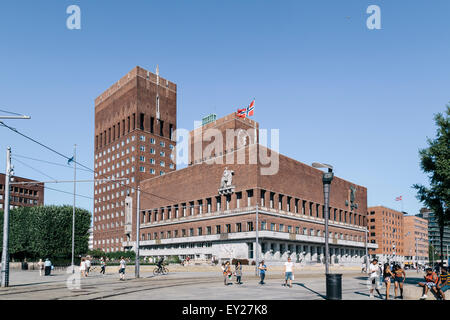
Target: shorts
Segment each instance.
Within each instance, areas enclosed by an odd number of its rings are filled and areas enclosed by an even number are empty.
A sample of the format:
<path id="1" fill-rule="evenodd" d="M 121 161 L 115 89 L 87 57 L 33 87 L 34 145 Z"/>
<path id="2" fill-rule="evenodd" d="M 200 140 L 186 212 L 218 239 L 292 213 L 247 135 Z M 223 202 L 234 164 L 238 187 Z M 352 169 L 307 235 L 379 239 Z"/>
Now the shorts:
<path id="1" fill-rule="evenodd" d="M 125 274 L 125 268 L 120 268 L 119 271 L 119 273 L 121 273 Z"/>
<path id="2" fill-rule="evenodd" d="M 377 278 L 373 277 L 375 278 L 371 278 L 371 283 L 372 285 L 371 284 L 372 289 L 374 289 L 378 287 Z"/>
<path id="3" fill-rule="evenodd" d="M 440 289 L 444 292 L 450 288 L 450 285 L 445 285 L 440 288 Z"/>
<path id="4" fill-rule="evenodd" d="M 391 278 L 389 277 L 385 277 L 384 280 L 385 284 L 386 283 L 390 282 L 389 283 L 391 282 Z"/>
<path id="5" fill-rule="evenodd" d="M 285 275 L 285 280 L 292 280 L 292 272 L 286 272 Z"/>
<path id="6" fill-rule="evenodd" d="M 403 277 L 395 277 L 394 279 L 394 283 L 395 282 L 403 283 L 404 281 Z"/>
<path id="7" fill-rule="evenodd" d="M 427 282 L 426 284 L 430 290 L 432 287 L 436 287 L 436 284 L 432 282 Z"/>

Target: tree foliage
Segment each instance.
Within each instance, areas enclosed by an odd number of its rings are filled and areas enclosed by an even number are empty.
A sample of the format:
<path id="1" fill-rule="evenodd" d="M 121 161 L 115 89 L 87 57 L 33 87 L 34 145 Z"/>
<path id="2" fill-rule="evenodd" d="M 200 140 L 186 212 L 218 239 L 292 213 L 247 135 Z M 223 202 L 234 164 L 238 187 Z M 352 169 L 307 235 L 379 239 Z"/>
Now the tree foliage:
<path id="1" fill-rule="evenodd" d="M 21 260 L 25 258 L 30 259 L 49 258 L 58 261 L 70 259 L 72 250 L 72 218 L 73 208 L 70 206 L 54 206 L 22 207 L 10 210 L 9 254 L 12 259 Z M 89 230 L 91 218 L 90 212 L 84 209 L 76 208 L 75 213 L 75 256 L 84 255 L 88 250 Z M 0 221 L 1 225 L 0 236 L 0 245 L 3 240 L 3 211 L 0 211 Z"/>
<path id="2" fill-rule="evenodd" d="M 450 105 L 447 105 L 445 114 L 439 113 L 433 116 L 438 130 L 434 139 L 427 138 L 428 147 L 420 150 L 419 149 L 420 163 L 421 170 L 428 175 L 429 183 L 429 187 L 417 184 L 413 185 L 417 192 L 417 198 L 429 208 L 433 211 L 436 216 L 440 231 L 440 237 L 441 243 L 440 247 L 441 259 L 443 259 L 443 239 L 444 227 L 450 220 L 450 213 L 449 209 L 450 197 Z"/>

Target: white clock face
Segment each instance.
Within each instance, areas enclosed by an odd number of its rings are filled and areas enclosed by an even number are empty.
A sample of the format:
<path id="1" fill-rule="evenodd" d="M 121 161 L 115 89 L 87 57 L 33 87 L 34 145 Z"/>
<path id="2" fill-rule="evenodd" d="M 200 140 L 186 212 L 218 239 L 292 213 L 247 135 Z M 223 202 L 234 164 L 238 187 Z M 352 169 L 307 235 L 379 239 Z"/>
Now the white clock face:
<path id="1" fill-rule="evenodd" d="M 237 136 L 238 138 L 238 147 L 242 147 L 248 144 L 249 139 L 249 135 L 248 134 L 245 130 L 241 129 L 240 128 Z"/>

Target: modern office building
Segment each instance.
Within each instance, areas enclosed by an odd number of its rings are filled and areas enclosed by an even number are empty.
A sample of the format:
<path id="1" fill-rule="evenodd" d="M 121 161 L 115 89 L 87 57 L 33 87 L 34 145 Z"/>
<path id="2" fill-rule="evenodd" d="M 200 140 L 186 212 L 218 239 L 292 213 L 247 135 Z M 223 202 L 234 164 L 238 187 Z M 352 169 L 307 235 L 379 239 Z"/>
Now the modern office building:
<path id="1" fill-rule="evenodd" d="M 404 213 L 382 206 L 368 207 L 369 242 L 378 245 L 378 247 L 369 250 L 370 255 L 377 258 L 381 262 L 391 262 L 404 263 L 405 254 L 404 245 L 404 237 L 405 235 L 403 221 Z"/>
<path id="2" fill-rule="evenodd" d="M 324 199 L 322 179 L 322 171 L 273 151 L 259 144 L 258 123 L 247 118 L 242 119 L 234 113 L 191 131 L 190 135 L 199 144 L 191 143 L 188 167 L 142 181 L 140 185 L 143 192 L 157 193 L 141 198 L 140 227 L 140 254 L 147 257 L 176 256 L 200 261 L 242 259 L 252 261 L 263 259 L 270 263 L 280 263 L 290 256 L 297 262 L 312 264 L 324 262 Z M 329 231 L 330 257 L 333 264 L 360 264 L 364 259 L 366 247 L 375 249 L 378 245 L 366 242 L 367 208 L 367 188 L 335 176 L 331 184 Z M 220 143 L 211 148 L 211 144 L 205 143 L 213 134 L 216 143 L 220 137 L 226 137 L 229 132 L 234 133 L 226 142 Z M 129 240 L 122 245 L 131 250 L 137 243 Z M 262 161 L 262 154 L 267 155 L 271 161 Z"/>
<path id="3" fill-rule="evenodd" d="M 422 208 L 417 216 L 418 217 L 428 220 L 428 236 L 429 244 L 433 246 L 436 256 L 440 257 L 440 249 L 441 241 L 439 227 L 438 223 L 437 218 L 433 211 L 426 208 Z M 443 254 L 444 260 L 448 261 L 449 257 L 450 245 L 450 223 L 444 227 L 443 248 Z"/>
<path id="4" fill-rule="evenodd" d="M 415 216 L 406 215 L 404 218 L 404 245 L 405 261 L 405 265 L 414 265 L 412 266 L 422 265 L 422 266 L 428 263 L 428 250 L 429 246 L 428 241 L 428 220 Z"/>
<path id="5" fill-rule="evenodd" d="M 39 206 L 44 204 L 44 184 L 33 180 L 17 176 L 13 176 L 11 183 L 12 182 L 30 182 L 30 184 L 24 184 L 10 185 L 10 208 L 24 207 Z M 5 194 L 5 174 L 0 173 L 0 210 L 4 210 Z"/>
<path id="6" fill-rule="evenodd" d="M 137 66 L 95 99 L 95 179 L 112 179 L 115 181 L 95 181 L 94 192 L 93 247 L 107 252 L 121 251 L 123 241 L 131 240 L 132 234 L 132 227 L 136 222 L 133 215 L 129 220 L 125 221 L 125 208 L 132 210 L 131 206 L 136 203 L 136 188 L 142 180 L 166 174 L 176 169 L 176 160 L 171 154 L 175 144 L 173 134 L 176 128 L 177 96 L 177 89 L 174 83 L 159 76 L 158 68 L 155 74 Z"/>

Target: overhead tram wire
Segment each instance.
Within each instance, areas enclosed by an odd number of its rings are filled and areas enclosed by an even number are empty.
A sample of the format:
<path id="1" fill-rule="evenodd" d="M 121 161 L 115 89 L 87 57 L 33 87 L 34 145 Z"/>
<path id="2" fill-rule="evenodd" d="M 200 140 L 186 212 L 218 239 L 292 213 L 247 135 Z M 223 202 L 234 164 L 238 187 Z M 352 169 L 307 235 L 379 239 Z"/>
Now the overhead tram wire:
<path id="1" fill-rule="evenodd" d="M 57 166 L 73 169 L 73 167 L 66 165 L 65 165 L 58 163 L 48 161 L 40 159 L 33 158 L 21 155 L 15 154 L 11 156 L 14 157 L 18 157 L 23 158 L 40 162 L 50 164 Z M 78 168 L 77 170 L 87 171 L 90 172 L 90 170 L 84 169 L 80 169 Z"/>
<path id="2" fill-rule="evenodd" d="M 58 180 L 53 177 L 33 167 L 17 159 L 14 160 L 29 168 L 36 171 L 37 172 L 55 181 L 56 181 Z"/>
<path id="3" fill-rule="evenodd" d="M 71 195 L 73 195 L 73 192 L 69 192 L 53 188 L 49 187 L 44 185 L 44 188 L 47 189 L 63 193 Z M 95 198 L 87 196 L 78 194 L 75 194 L 76 196 L 86 198 L 91 200 L 95 200 L 93 199 Z"/>
<path id="4" fill-rule="evenodd" d="M 50 176 L 31 166 L 30 166 L 23 162 L 17 159 L 14 160 L 25 166 L 29 167 L 29 168 L 38 172 L 52 179 L 56 182 L 58 181 L 54 178 Z M 53 188 L 43 185 L 44 188 L 47 189 L 63 193 L 66 193 L 72 195 L 74 194 L 72 192 L 68 192 L 61 190 Z M 31 181 L 26 185 L 33 185 L 37 186 L 42 185 L 42 182 L 35 182 Z M 86 198 L 94 200 L 93 199 L 93 198 L 88 196 L 77 194 L 75 195 L 77 196 Z"/>
<path id="5" fill-rule="evenodd" d="M 51 151 L 59 155 L 67 160 L 71 160 L 71 158 L 68 157 L 63 154 L 44 144 L 20 132 L 16 129 L 9 126 L 4 123 L 5 122 L 0 121 L 0 125 L 1 125 L 22 136 Z M 95 171 L 92 169 L 74 160 L 71 161 L 78 163 L 77 164 L 93 172 Z"/>
<path id="6" fill-rule="evenodd" d="M 4 122 L 0 121 L 0 125 L 1 125 L 16 133 L 45 148 L 55 153 L 68 160 L 72 159 L 50 147 L 28 136 L 14 128 L 11 127 L 5 124 Z M 172 202 L 185 201 L 183 200 L 178 200 L 170 199 L 151 193 L 150 192 L 141 190 L 141 194 L 146 194 Z M 98 173 L 96 171 L 80 163 L 75 160 L 72 160 L 73 162 L 86 169 L 94 173 Z M 123 186 L 132 189 L 136 191 L 138 189 L 137 188 L 129 185 L 122 182 L 118 182 Z M 113 182 L 113 180 L 110 181 Z"/>
<path id="7" fill-rule="evenodd" d="M 4 110 L 1 110 L 0 108 L 0 112 L 9 113 L 7 114 L 22 116 L 22 114 L 17 113 Z"/>

